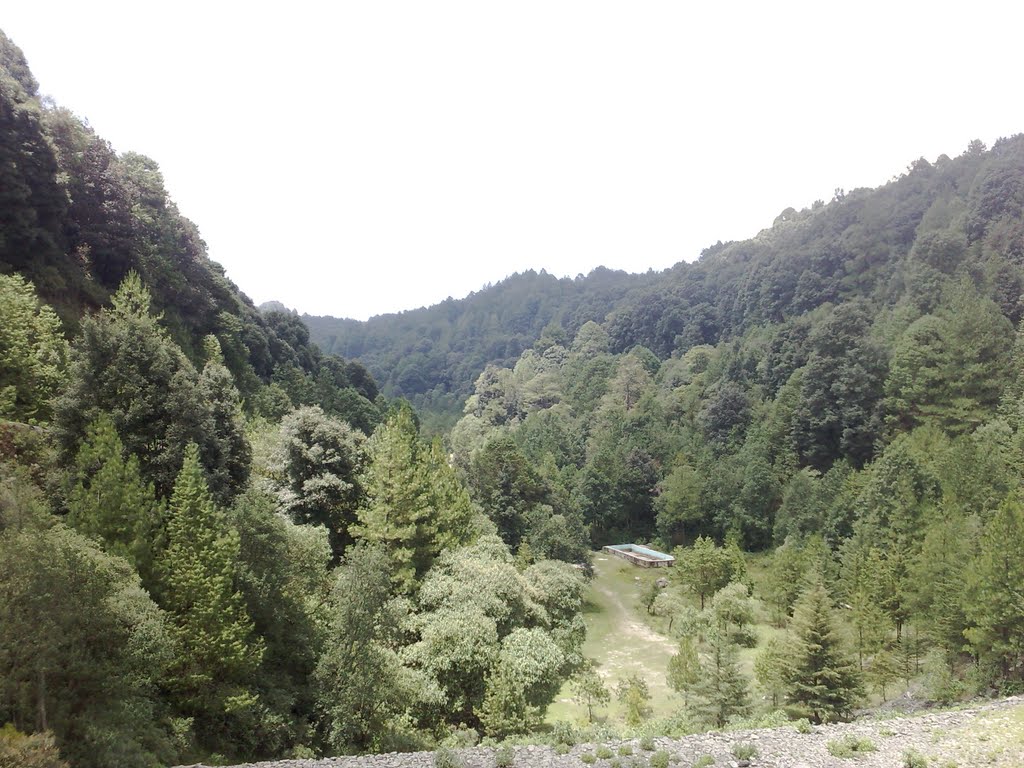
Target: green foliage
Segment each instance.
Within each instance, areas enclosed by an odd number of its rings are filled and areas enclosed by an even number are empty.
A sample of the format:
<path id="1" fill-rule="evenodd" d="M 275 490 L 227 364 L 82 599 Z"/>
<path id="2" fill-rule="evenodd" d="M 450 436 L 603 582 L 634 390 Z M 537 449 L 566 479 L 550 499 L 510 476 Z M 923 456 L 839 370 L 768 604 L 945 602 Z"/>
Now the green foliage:
<path id="1" fill-rule="evenodd" d="M 739 670 L 736 647 L 721 630 L 712 630 L 708 635 L 705 650 L 700 659 L 700 672 L 697 682 L 691 689 L 691 706 L 696 716 L 705 724 L 711 727 L 721 728 L 732 718 L 745 715 L 749 709 L 748 681 Z"/>
<path id="2" fill-rule="evenodd" d="M 715 764 L 715 758 L 709 754 L 705 754 L 698 756 L 693 765 L 693 768 L 709 768 Z"/>
<path id="3" fill-rule="evenodd" d="M 618 754 L 621 756 L 632 756 L 633 752 L 632 746 L 628 744 L 621 744 L 618 750 Z"/>
<path id="4" fill-rule="evenodd" d="M 700 665 L 697 650 L 697 645 L 692 637 L 685 636 L 679 640 L 678 652 L 669 659 L 667 670 L 667 680 L 669 687 L 676 692 L 685 695 L 697 683 L 700 673 Z"/>
<path id="5" fill-rule="evenodd" d="M 704 609 L 706 600 L 728 584 L 734 578 L 735 564 L 725 549 L 717 546 L 710 538 L 702 536 L 698 538 L 690 549 L 676 549 L 676 560 L 673 577 L 699 597 L 701 609 Z"/>
<path id="6" fill-rule="evenodd" d="M 68 353 L 68 346 L 61 334 L 60 322 L 53 310 L 39 301 L 32 285 L 19 276 L 0 274 L 0 418 L 23 422 L 48 421 L 51 416 L 51 400 L 63 384 Z"/>
<path id="7" fill-rule="evenodd" d="M 639 744 L 640 748 L 645 751 L 654 751 L 655 747 L 655 743 L 653 737 L 649 735 L 645 735 L 640 738 Z"/>
<path id="8" fill-rule="evenodd" d="M 827 591 L 820 579 L 807 587 L 796 603 L 791 627 L 792 633 L 791 655 L 786 673 L 787 697 L 794 711 L 815 723 L 830 722 L 848 718 L 862 692 L 859 672 L 847 658 L 833 620 L 831 602 Z"/>
<path id="9" fill-rule="evenodd" d="M 1024 606 L 1019 586 L 1024 578 L 1024 506 L 1016 492 L 1012 492 L 992 515 L 985 526 L 978 555 L 971 569 L 970 596 L 966 609 L 972 625 L 965 633 L 971 645 L 986 664 L 992 665 L 998 678 L 1019 683 L 1022 679 L 1022 661 L 1024 657 Z"/>
<path id="10" fill-rule="evenodd" d="M 0 727 L 0 768 L 67 768 L 67 764 L 61 759 L 52 734 L 46 732 L 29 735 L 18 732 L 11 723 Z"/>
<path id="11" fill-rule="evenodd" d="M 103 417 L 90 427 L 75 463 L 76 482 L 67 500 L 69 524 L 85 535 L 99 542 L 105 550 L 128 560 L 145 579 L 147 586 L 153 587 L 153 558 L 162 536 L 162 507 L 157 501 L 153 487 L 143 481 L 138 461 L 134 456 L 124 457 L 124 447 L 109 417 Z"/>
<path id="12" fill-rule="evenodd" d="M 472 535 L 474 514 L 468 494 L 458 483 L 446 461 L 439 444 L 429 447 L 421 443 L 411 408 L 403 404 L 377 429 L 367 445 L 369 463 L 360 482 L 367 496 L 366 502 L 358 511 L 358 524 L 351 529 L 354 535 L 368 542 L 381 544 L 387 549 L 392 567 L 392 579 L 401 591 L 411 593 L 443 549 L 467 543 Z"/>
<path id="13" fill-rule="evenodd" d="M 0 532 L 0 720 L 35 724 L 39 730 L 51 729 L 63 753 L 75 766 L 109 768 L 124 765 L 154 766 L 178 759 L 166 729 L 167 706 L 161 701 L 156 683 L 163 680 L 175 652 L 174 640 L 161 611 L 152 602 L 125 561 L 104 553 L 84 537 L 58 524 L 43 528 L 30 525 Z M 37 747 L 14 738 L 4 748 L 37 751 Z M 53 754 L 42 741 L 38 746 L 38 758 Z"/>
<path id="14" fill-rule="evenodd" d="M 869 739 L 865 737 L 860 737 L 853 734 L 848 734 L 838 739 L 830 740 L 826 743 L 826 747 L 830 755 L 839 758 L 855 758 L 871 752 L 877 751 L 877 746 Z"/>
<path id="15" fill-rule="evenodd" d="M 651 768 L 668 768 L 670 761 L 670 754 L 664 750 L 659 750 L 651 755 L 649 762 Z"/>
<path id="16" fill-rule="evenodd" d="M 731 752 L 737 760 L 749 760 L 757 757 L 759 752 L 756 746 L 752 744 L 743 742 L 736 742 L 731 748 Z"/>
<path id="17" fill-rule="evenodd" d="M 649 689 L 645 680 L 639 676 L 634 674 L 622 679 L 616 688 L 616 698 L 622 705 L 625 711 L 626 723 L 633 727 L 641 725 L 651 714 Z"/>
<path id="18" fill-rule="evenodd" d="M 904 752 L 902 760 L 902 768 L 927 768 L 929 761 L 925 756 L 915 750 L 911 749 Z"/>
<path id="19" fill-rule="evenodd" d="M 579 759 L 586 764 L 592 764 L 596 762 L 597 758 L 593 753 L 589 752 L 585 752 L 579 756 Z"/>
<path id="20" fill-rule="evenodd" d="M 169 505 L 166 528 L 167 545 L 157 560 L 160 603 L 170 614 L 178 647 L 173 670 L 173 688 L 175 700 L 184 711 L 195 717 L 201 738 L 213 744 L 220 734 L 215 731 L 221 719 L 256 705 L 252 684 L 264 651 L 262 640 L 254 636 L 252 623 L 237 587 L 240 545 L 238 532 L 230 526 L 226 514 L 213 503 L 200 467 L 198 447 L 192 444 L 186 449 L 184 461 Z"/>
<path id="21" fill-rule="evenodd" d="M 352 539 L 349 529 L 356 519 L 356 514 L 365 494 L 360 478 L 366 461 L 365 438 L 347 424 L 327 415 L 317 405 L 297 409 L 282 420 L 279 438 L 271 459 L 272 485 L 280 509 L 298 523 L 324 526 L 329 533 L 333 555 L 338 559 Z"/>
<path id="22" fill-rule="evenodd" d="M 397 657 L 391 649 L 392 641 L 398 630 L 394 615 L 388 610 L 391 597 L 390 565 L 387 553 L 382 548 L 356 547 L 349 550 L 345 562 L 337 571 L 331 599 L 333 617 L 324 652 L 318 662 L 314 678 L 321 730 L 328 745 L 338 752 L 361 751 L 386 744 L 388 731 L 393 722 L 412 702 L 414 694 L 408 687 Z"/>
<path id="23" fill-rule="evenodd" d="M 511 768 L 514 764 L 515 752 L 512 746 L 505 744 L 495 749 L 495 762 L 496 768 Z"/>
<path id="24" fill-rule="evenodd" d="M 601 744 L 597 746 L 595 752 L 596 756 L 600 759 L 608 760 L 612 758 L 614 754 L 612 750 L 606 745 Z"/>
<path id="25" fill-rule="evenodd" d="M 442 747 L 435 750 L 433 757 L 433 762 L 434 768 L 465 768 L 465 761 L 455 750 Z"/>
<path id="26" fill-rule="evenodd" d="M 581 706 L 586 707 L 588 716 L 588 722 L 594 722 L 593 710 L 595 706 L 607 705 L 610 701 L 611 695 L 593 663 L 587 663 L 569 680 L 574 700 Z"/>

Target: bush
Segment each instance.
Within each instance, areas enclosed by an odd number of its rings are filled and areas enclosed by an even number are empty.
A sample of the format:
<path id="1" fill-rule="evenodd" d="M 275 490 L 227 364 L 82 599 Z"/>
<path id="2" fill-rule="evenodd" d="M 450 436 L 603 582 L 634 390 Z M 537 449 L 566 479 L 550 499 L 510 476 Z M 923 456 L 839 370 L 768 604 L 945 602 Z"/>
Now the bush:
<path id="1" fill-rule="evenodd" d="M 928 760 L 926 757 L 915 750 L 912 749 L 905 752 L 903 758 L 903 768 L 927 768 L 928 764 Z"/>
<path id="2" fill-rule="evenodd" d="M 592 764 L 596 762 L 597 758 L 593 753 L 587 752 L 580 755 L 580 760 L 587 764 Z"/>
<path id="3" fill-rule="evenodd" d="M 644 735 L 640 740 L 639 745 L 642 750 L 647 751 L 655 751 L 655 745 L 653 737 L 649 735 Z"/>
<path id="4" fill-rule="evenodd" d="M 578 742 L 578 733 L 575 727 L 569 721 L 557 721 L 552 725 L 551 737 L 552 741 L 555 745 L 562 744 L 572 746 Z"/>
<path id="5" fill-rule="evenodd" d="M 659 750 L 650 757 L 650 764 L 651 768 L 668 768 L 670 760 L 670 756 L 668 752 L 664 750 Z"/>
<path id="6" fill-rule="evenodd" d="M 731 638 L 733 642 L 742 647 L 747 648 L 753 648 L 757 646 L 758 641 L 758 637 L 756 632 L 752 626 L 744 626 L 746 627 L 735 629 L 731 634 Z"/>
<path id="7" fill-rule="evenodd" d="M 609 759 L 613 757 L 613 752 L 608 746 L 601 744 L 596 749 L 596 756 L 601 759 Z"/>
<path id="8" fill-rule="evenodd" d="M 507 744 L 499 747 L 495 750 L 495 760 L 496 768 L 509 768 L 513 765 L 515 752 L 512 746 Z"/>
<path id="9" fill-rule="evenodd" d="M 446 747 L 440 747 L 434 753 L 433 760 L 434 768 L 465 768 L 465 764 L 463 759 L 458 753 L 451 749 Z"/>
<path id="10" fill-rule="evenodd" d="M 50 733 L 27 735 L 16 730 L 10 723 L 0 728 L 0 768 L 67 768 L 67 764 L 60 759 L 58 750 Z"/>
<path id="11" fill-rule="evenodd" d="M 849 734 L 839 739 L 828 741 L 826 745 L 827 749 L 832 756 L 840 758 L 854 758 L 869 752 L 877 751 L 875 744 L 867 738 Z"/>
<path id="12" fill-rule="evenodd" d="M 801 734 L 808 734 L 812 732 L 812 727 L 810 721 L 806 718 L 800 718 L 794 722 L 794 728 Z"/>
<path id="13" fill-rule="evenodd" d="M 559 755 L 567 755 L 571 748 L 569 744 L 563 743 L 559 743 L 554 746 L 554 752 Z"/>
<path id="14" fill-rule="evenodd" d="M 693 768 L 708 768 L 716 763 L 715 758 L 709 754 L 700 755 L 694 763 Z"/>
<path id="15" fill-rule="evenodd" d="M 735 743 L 732 748 L 732 754 L 739 760 L 749 760 L 758 756 L 759 753 L 757 747 L 749 743 Z"/>
<path id="16" fill-rule="evenodd" d="M 618 755 L 623 756 L 629 756 L 633 754 L 633 747 L 629 744 L 621 744 L 618 750 Z"/>

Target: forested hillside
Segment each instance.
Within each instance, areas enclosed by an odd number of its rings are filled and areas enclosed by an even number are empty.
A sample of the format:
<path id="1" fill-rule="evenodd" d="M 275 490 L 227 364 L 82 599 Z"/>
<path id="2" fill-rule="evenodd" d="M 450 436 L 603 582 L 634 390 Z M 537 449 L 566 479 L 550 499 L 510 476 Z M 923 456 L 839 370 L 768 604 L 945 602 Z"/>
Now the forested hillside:
<path id="1" fill-rule="evenodd" d="M 1024 135 L 912 167 L 881 189 L 853 191 L 799 212 L 789 209 L 753 240 L 714 246 L 697 263 L 636 277 L 600 270 L 573 281 L 530 272 L 464 299 L 339 330 L 332 348 L 362 359 L 396 392 L 442 411 L 466 394 L 452 431 L 428 441 L 412 406 L 383 397 L 366 367 L 317 350 L 302 319 L 278 306 L 258 312 L 206 255 L 197 229 L 174 209 L 153 160 L 112 148 L 66 109 L 42 101 L 20 49 L 0 37 L 0 764 L 104 768 L 332 755 L 544 738 L 564 752 L 573 741 L 688 733 L 743 724 L 840 721 L 905 691 L 931 703 L 1024 689 L 1024 405 L 1024 306 Z M 601 620 L 594 589 L 613 589 L 591 549 L 621 541 L 647 542 L 677 555 L 667 585 L 626 573 L 627 588 L 645 585 L 639 600 L 601 594 L 648 641 L 672 649 L 662 681 L 671 716 L 653 717 L 649 681 L 637 672 L 617 679 L 614 716 L 610 673 L 586 647 L 588 623 Z M 555 699 L 577 703 L 586 719 L 546 721 Z"/>
<path id="2" fill-rule="evenodd" d="M 313 340 L 322 350 L 360 361 L 373 374 L 388 395 L 407 398 L 433 422 L 450 429 L 477 375 L 487 364 L 510 365 L 545 334 L 562 343 L 587 321 L 601 322 L 631 288 L 652 284 L 655 274 L 638 275 L 598 268 L 586 276 L 558 279 L 542 271 L 517 274 L 459 300 L 450 299 L 430 307 L 374 317 L 367 322 L 303 315 Z"/>
<path id="3" fill-rule="evenodd" d="M 299 317 L 285 311 L 258 312 L 207 256 L 197 229 L 172 205 L 154 161 L 132 153 L 119 154 L 69 111 L 42 101 L 20 49 L 0 35 L 0 765 L 121 768 L 423 747 L 469 726 L 500 733 L 533 729 L 564 679 L 581 665 L 583 576 L 569 564 L 540 558 L 519 561 L 472 502 L 440 442 L 421 439 L 417 418 L 407 404 L 387 402 L 363 366 L 319 351 Z"/>
<path id="4" fill-rule="evenodd" d="M 1020 186 L 1021 140 L 1001 140 L 989 153 L 976 142 L 959 158 L 918 159 L 895 180 L 879 189 L 838 190 L 830 202 L 819 201 L 806 210 L 785 209 L 770 227 L 750 240 L 710 246 L 696 264 L 682 262 L 661 274 L 630 275 L 599 269 L 584 278 L 559 280 L 543 273 L 518 275 L 463 299 L 363 322 L 306 316 L 315 343 L 325 350 L 362 361 L 389 394 L 407 397 L 426 413 L 447 413 L 469 390 L 470 383 L 487 363 L 509 368 L 517 356 L 547 333 L 553 339 L 571 338 L 587 320 L 605 324 L 614 353 L 642 345 L 663 359 L 695 346 L 735 338 L 754 326 L 781 323 L 826 304 L 862 297 L 881 307 L 893 307 L 908 290 L 922 308 L 935 303 L 938 277 L 954 273 L 965 261 L 983 271 L 1004 314 L 1016 321 L 1020 281 L 1012 259 L 1020 250 Z"/>

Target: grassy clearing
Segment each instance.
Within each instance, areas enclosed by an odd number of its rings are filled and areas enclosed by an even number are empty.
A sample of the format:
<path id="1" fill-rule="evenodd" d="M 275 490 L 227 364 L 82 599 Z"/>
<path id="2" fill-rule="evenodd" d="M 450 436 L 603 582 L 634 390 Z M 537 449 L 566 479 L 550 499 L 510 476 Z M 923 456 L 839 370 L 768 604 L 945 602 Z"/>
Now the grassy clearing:
<path id="1" fill-rule="evenodd" d="M 665 681 L 668 660 L 675 651 L 675 642 L 654 628 L 639 601 L 652 582 L 665 574 L 665 569 L 647 569 L 636 567 L 620 558 L 597 552 L 594 557 L 595 576 L 590 585 L 584 616 L 587 627 L 587 639 L 584 646 L 585 655 L 596 660 L 610 690 L 632 674 L 640 674 L 651 688 L 653 717 L 668 715 L 680 701 L 668 687 Z M 581 721 L 586 719 L 586 710 L 572 702 L 569 687 L 565 685 L 548 712 L 548 721 L 560 720 Z M 613 695 L 613 703 L 595 712 L 595 718 L 621 720 L 623 714 Z"/>

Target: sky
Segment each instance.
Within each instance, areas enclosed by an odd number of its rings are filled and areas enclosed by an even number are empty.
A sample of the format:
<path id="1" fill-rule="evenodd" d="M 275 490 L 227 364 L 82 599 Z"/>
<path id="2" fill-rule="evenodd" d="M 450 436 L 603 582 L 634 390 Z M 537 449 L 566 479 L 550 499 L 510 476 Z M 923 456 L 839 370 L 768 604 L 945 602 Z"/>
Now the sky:
<path id="1" fill-rule="evenodd" d="M 1024 4 L 1013 2 L 727 2 L 470 0 L 292 2 L 56 2 L 36 0 L 5 6 L 0 26 L 23 50 L 43 92 L 88 121 L 118 152 L 139 151 L 160 163 L 171 198 L 200 228 L 211 256 L 256 303 L 274 299 L 302 312 L 360 319 L 458 298 L 527 268 L 572 277 L 600 266 L 639 272 L 694 260 L 713 242 L 753 237 L 784 209 L 830 200 L 835 189 L 882 185 L 920 157 L 957 156 L 977 137 L 986 143 L 1024 131 L 1020 46 Z"/>

